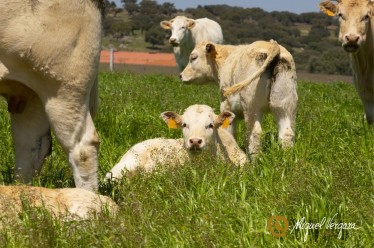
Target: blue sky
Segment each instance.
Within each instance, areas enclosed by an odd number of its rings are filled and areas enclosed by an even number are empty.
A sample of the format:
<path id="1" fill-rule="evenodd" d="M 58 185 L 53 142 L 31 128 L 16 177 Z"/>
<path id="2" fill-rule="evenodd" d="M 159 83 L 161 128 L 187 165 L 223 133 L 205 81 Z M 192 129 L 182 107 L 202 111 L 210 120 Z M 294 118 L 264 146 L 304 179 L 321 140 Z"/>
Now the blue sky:
<path id="1" fill-rule="evenodd" d="M 194 8 L 200 5 L 226 4 L 228 5 L 248 8 L 259 7 L 267 11 L 287 11 L 297 13 L 311 12 L 315 12 L 319 11 L 318 5 L 321 0 L 266 0 L 180 0 L 176 1 L 166 0 L 156 0 L 160 4 L 166 2 L 174 3 L 175 7 L 179 9 L 184 9 L 188 7 L 192 7 Z M 115 0 L 117 6 L 121 6 L 121 0 Z M 138 4 L 139 2 L 142 0 L 138 0 Z"/>

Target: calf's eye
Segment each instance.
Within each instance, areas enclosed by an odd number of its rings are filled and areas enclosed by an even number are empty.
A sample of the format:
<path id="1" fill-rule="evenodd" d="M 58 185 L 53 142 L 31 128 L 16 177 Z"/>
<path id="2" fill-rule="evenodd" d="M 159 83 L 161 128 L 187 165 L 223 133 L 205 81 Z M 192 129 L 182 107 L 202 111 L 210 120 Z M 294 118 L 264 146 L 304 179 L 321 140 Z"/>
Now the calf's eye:
<path id="1" fill-rule="evenodd" d="M 182 126 L 183 128 L 187 127 L 187 124 L 185 123 L 184 122 Z"/>
<path id="2" fill-rule="evenodd" d="M 213 127 L 213 124 L 209 124 L 208 127 L 208 128 L 213 129 L 214 125 Z"/>

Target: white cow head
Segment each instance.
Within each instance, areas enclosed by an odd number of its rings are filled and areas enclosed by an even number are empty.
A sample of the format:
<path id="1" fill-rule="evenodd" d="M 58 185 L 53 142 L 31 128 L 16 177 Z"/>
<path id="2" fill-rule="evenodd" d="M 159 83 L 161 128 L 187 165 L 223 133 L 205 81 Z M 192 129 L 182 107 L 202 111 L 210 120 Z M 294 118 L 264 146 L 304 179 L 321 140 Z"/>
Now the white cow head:
<path id="1" fill-rule="evenodd" d="M 187 149 L 191 151 L 200 151 L 206 149 L 215 149 L 215 145 L 217 141 L 217 128 L 221 127 L 225 128 L 230 125 L 235 116 L 232 112 L 227 111 L 216 115 L 211 107 L 204 105 L 192 105 L 186 109 L 183 115 L 171 111 L 163 112 L 161 116 L 167 124 L 169 128 L 177 128 L 179 127 L 183 129 L 184 144 Z"/>
<path id="2" fill-rule="evenodd" d="M 172 46 L 176 47 L 181 45 L 188 40 L 190 35 L 191 35 L 190 31 L 195 25 L 196 24 L 194 20 L 183 16 L 178 16 L 168 21 L 161 21 L 160 24 L 161 27 L 168 30 L 171 30 L 172 33 L 170 39 L 169 37 L 169 42 Z"/>
<path id="3" fill-rule="evenodd" d="M 186 83 L 189 82 L 197 83 L 201 83 L 206 82 L 210 80 L 216 80 L 214 77 L 215 59 L 217 54 L 214 43 L 206 41 L 202 41 L 196 45 L 194 49 L 191 53 L 189 58 L 189 62 L 185 69 L 184 69 L 180 75 L 181 80 Z"/>
<path id="4" fill-rule="evenodd" d="M 321 11 L 330 16 L 339 16 L 340 27 L 339 38 L 342 43 L 342 45 L 346 52 L 356 52 L 361 45 L 365 43 L 366 39 L 367 32 L 370 25 L 370 21 L 373 16 L 374 12 L 374 2 L 369 0 L 336 0 L 337 4 L 335 4 L 330 1 L 325 1 L 320 3 L 320 7 Z"/>

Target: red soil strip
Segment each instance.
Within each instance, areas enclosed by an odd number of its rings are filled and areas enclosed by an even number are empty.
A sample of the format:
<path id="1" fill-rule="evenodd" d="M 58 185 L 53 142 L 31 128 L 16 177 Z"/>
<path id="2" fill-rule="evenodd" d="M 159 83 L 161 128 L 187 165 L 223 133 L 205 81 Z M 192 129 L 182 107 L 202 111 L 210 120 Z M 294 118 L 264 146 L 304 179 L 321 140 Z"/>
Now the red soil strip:
<path id="1" fill-rule="evenodd" d="M 115 70 L 126 70 L 133 71 L 139 73 L 163 73 L 175 75 L 179 74 L 176 64 L 174 54 L 172 53 L 134 52 L 116 51 L 118 52 L 114 52 L 114 58 Z M 298 79 L 305 81 L 316 82 L 352 82 L 352 76 L 334 75 L 314 74 L 303 72 L 297 71 Z M 109 64 L 110 55 L 110 51 L 105 50 L 101 51 L 100 64 Z M 106 66 L 102 65 L 102 70 L 109 70 Z"/>
<path id="2" fill-rule="evenodd" d="M 129 64 L 138 65 L 159 66 L 172 67 L 176 67 L 176 63 L 175 61 L 174 54 L 170 53 L 157 53 L 137 52 L 132 52 L 118 51 L 114 53 L 114 64 Z M 102 50 L 100 58 L 100 63 L 109 63 L 110 59 L 110 51 Z"/>

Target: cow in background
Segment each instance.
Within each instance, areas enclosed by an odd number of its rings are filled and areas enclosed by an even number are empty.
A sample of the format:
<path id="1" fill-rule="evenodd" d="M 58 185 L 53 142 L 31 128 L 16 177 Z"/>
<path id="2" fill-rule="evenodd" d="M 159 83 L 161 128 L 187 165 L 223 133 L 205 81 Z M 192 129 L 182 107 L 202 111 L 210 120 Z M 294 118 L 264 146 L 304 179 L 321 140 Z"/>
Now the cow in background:
<path id="1" fill-rule="evenodd" d="M 353 73 L 353 81 L 356 89 L 363 104 L 367 121 L 370 124 L 374 125 L 374 24 L 373 20 L 374 16 L 374 1 L 366 0 L 339 0 L 337 4 L 335 4 L 330 1 L 324 1 L 319 4 L 321 11 L 330 16 L 338 16 L 340 24 L 339 38 L 345 51 L 350 54 L 351 58 Z"/>
<path id="2" fill-rule="evenodd" d="M 8 0 L 0 0 L 0 94 L 6 98 L 11 118 L 11 129 L 15 147 L 16 160 L 15 173 L 16 179 L 25 182 L 30 182 L 35 173 L 39 171 L 46 156 L 50 153 L 51 145 L 50 128 L 54 130 L 57 139 L 67 156 L 72 168 L 76 187 L 83 188 L 94 191 L 98 189 L 98 153 L 99 139 L 93 123 L 92 116 L 96 108 L 97 98 L 97 79 L 102 32 L 102 20 L 104 0 L 79 0 L 18 1 Z"/>
<path id="3" fill-rule="evenodd" d="M 169 37 L 169 42 L 173 47 L 173 49 L 177 65 L 180 72 L 187 66 L 190 54 L 194 48 L 196 44 L 204 40 L 209 40 L 218 44 L 223 43 L 223 37 L 222 30 L 219 24 L 216 22 L 207 18 L 203 18 L 194 20 L 183 16 L 177 16 L 169 21 L 165 20 L 160 22 L 160 26 L 165 29 L 172 31 L 170 39 Z"/>

